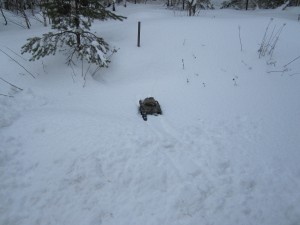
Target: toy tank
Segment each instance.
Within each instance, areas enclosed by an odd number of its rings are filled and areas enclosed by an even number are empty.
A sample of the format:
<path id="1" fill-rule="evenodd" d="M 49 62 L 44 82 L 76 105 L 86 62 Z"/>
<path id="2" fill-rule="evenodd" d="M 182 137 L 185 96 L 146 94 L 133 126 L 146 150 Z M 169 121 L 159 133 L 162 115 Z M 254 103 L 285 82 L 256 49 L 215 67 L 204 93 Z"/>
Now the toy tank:
<path id="1" fill-rule="evenodd" d="M 147 115 L 154 115 L 156 116 L 163 113 L 162 112 L 160 105 L 157 100 L 156 101 L 153 97 L 149 97 L 142 100 L 140 100 L 139 103 L 140 105 L 139 110 L 141 114 L 143 119 L 146 121 L 147 121 Z"/>

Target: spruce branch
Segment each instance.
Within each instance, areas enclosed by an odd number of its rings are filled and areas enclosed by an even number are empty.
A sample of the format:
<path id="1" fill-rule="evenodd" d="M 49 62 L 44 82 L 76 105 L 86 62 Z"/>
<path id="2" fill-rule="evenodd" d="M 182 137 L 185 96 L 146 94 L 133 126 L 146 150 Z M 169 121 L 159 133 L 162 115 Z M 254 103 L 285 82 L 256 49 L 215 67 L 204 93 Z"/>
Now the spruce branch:
<path id="1" fill-rule="evenodd" d="M 109 45 L 104 39 L 90 32 L 90 28 L 94 19 L 103 20 L 113 19 L 121 21 L 127 18 L 116 14 L 115 14 L 104 7 L 102 1 L 94 0 L 81 0 L 59 1 L 47 1 L 43 2 L 42 7 L 52 21 L 52 29 L 56 30 L 42 35 L 42 37 L 34 37 L 27 39 L 27 43 L 22 46 L 22 54 L 29 52 L 32 56 L 29 61 L 39 60 L 39 59 L 49 55 L 54 55 L 58 52 L 64 52 L 67 58 L 66 63 L 69 65 L 74 65 L 75 58 L 82 61 L 95 64 L 100 67 L 107 67 L 110 60 L 108 55 L 109 51 Z"/>

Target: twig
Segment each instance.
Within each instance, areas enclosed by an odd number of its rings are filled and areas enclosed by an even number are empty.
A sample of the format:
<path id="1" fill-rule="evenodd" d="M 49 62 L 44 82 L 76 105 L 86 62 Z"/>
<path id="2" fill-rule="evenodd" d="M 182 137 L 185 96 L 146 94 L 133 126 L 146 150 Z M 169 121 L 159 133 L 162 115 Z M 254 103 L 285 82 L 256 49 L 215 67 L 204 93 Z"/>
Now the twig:
<path id="1" fill-rule="evenodd" d="M 241 30 L 240 26 L 238 26 L 239 32 L 240 48 L 241 52 L 243 51 L 242 42 L 241 38 L 241 34 L 240 30 Z"/>
<path id="2" fill-rule="evenodd" d="M 285 23 L 280 27 L 277 30 L 277 26 L 275 24 L 272 30 L 270 36 L 268 33 L 270 26 L 271 23 L 273 19 L 271 19 L 266 29 L 265 34 L 263 38 L 262 42 L 258 51 L 259 53 L 259 58 L 262 56 L 269 55 L 272 60 L 273 53 L 278 42 L 280 36 L 286 24 Z"/>
<path id="3" fill-rule="evenodd" d="M 300 73 L 292 73 L 294 74 L 290 74 L 289 76 L 300 75 Z"/>
<path id="4" fill-rule="evenodd" d="M 17 56 L 21 58 L 25 61 L 27 61 L 27 59 L 26 59 L 11 49 L 7 47 L 6 48 Z"/>
<path id="5" fill-rule="evenodd" d="M 84 68 L 83 61 L 83 57 L 81 60 L 81 65 L 82 63 L 81 68 L 82 72 L 81 70 L 82 73 L 82 77 L 84 77 L 83 72 L 83 66 Z"/>
<path id="6" fill-rule="evenodd" d="M 29 74 L 35 79 L 35 76 L 30 72 L 23 66 L 17 61 L 5 52 L 1 49 L 0 50 L 0 51 L 11 59 L 20 66 Z"/>
<path id="7" fill-rule="evenodd" d="M 44 63 L 43 64 L 43 60 L 42 62 L 43 70 L 45 74 L 47 74 L 46 69 L 46 67 Z"/>
<path id="8" fill-rule="evenodd" d="M 287 68 L 283 69 L 285 70 L 277 71 L 267 71 L 267 73 L 281 73 L 282 76 L 285 72 L 289 71 L 289 69 Z"/>
<path id="9" fill-rule="evenodd" d="M 265 51 L 264 49 L 266 45 L 265 41 L 266 43 L 266 40 L 268 31 L 271 23 L 272 23 L 273 19 L 274 18 L 271 18 L 266 28 L 262 41 L 260 45 L 260 47 L 258 51 L 259 53 L 259 58 L 262 56 L 264 56 Z"/>
<path id="10" fill-rule="evenodd" d="M 0 77 L 0 81 L 1 80 L 15 88 L 21 91 L 23 91 L 23 89 L 18 87 L 17 86 L 12 84 L 4 79 Z"/>
<path id="11" fill-rule="evenodd" d="M 70 64 L 70 66 L 73 72 L 73 75 L 71 75 L 74 84 L 75 83 L 75 80 L 74 77 L 76 77 L 76 73 L 75 72 L 72 64 Z M 73 76 L 74 75 L 74 76 Z"/>
<path id="12" fill-rule="evenodd" d="M 88 72 L 89 72 L 91 64 L 89 64 L 89 66 L 87 70 L 86 71 L 86 72 L 84 76 L 84 83 L 83 87 L 85 87 L 86 83 L 86 77 Z"/>
<path id="13" fill-rule="evenodd" d="M 14 97 L 10 95 L 2 94 L 0 92 L 0 96 L 10 97 L 12 98 Z"/>
<path id="14" fill-rule="evenodd" d="M 284 70 L 280 71 L 267 71 L 267 73 L 279 73 L 286 72 L 288 70 Z"/>
<path id="15" fill-rule="evenodd" d="M 300 58 L 300 56 L 297 57 L 285 65 L 283 66 L 285 67 L 289 65 L 295 61 Z"/>
<path id="16" fill-rule="evenodd" d="M 94 76 L 101 68 L 99 65 L 91 75 L 93 78 Z"/>
<path id="17" fill-rule="evenodd" d="M 275 36 L 276 38 L 272 45 L 270 50 L 269 53 L 269 54 L 271 57 L 272 58 L 275 47 L 279 39 L 279 37 L 282 31 L 286 24 L 283 24 L 281 28 L 279 30 Z"/>
<path id="18" fill-rule="evenodd" d="M 86 84 L 86 80 L 87 74 L 90 68 L 91 64 L 90 63 L 88 68 L 83 76 L 84 82 L 83 86 L 84 88 Z"/>
<path id="19" fill-rule="evenodd" d="M 110 60 L 114 54 L 118 52 L 120 49 L 121 48 L 116 49 L 115 47 L 111 52 L 111 54 L 107 56 L 107 59 Z"/>

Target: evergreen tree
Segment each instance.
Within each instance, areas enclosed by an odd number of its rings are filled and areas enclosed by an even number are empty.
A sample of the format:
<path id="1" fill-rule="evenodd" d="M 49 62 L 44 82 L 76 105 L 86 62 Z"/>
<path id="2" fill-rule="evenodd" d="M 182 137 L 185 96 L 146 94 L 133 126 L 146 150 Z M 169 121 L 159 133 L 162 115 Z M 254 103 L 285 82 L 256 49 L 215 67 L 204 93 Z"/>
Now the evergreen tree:
<path id="1" fill-rule="evenodd" d="M 280 6 L 284 4 L 287 0 L 228 0 L 223 2 L 222 3 L 222 7 L 220 8 L 226 8 L 245 9 L 252 9 L 259 8 L 266 9 L 275 8 Z"/>
<path id="2" fill-rule="evenodd" d="M 32 58 L 29 60 L 36 60 L 51 54 L 54 55 L 58 50 L 62 50 L 66 52 L 68 65 L 73 61 L 73 57 L 75 56 L 81 59 L 86 59 L 89 63 L 93 63 L 101 67 L 106 66 L 109 62 L 106 56 L 109 50 L 109 45 L 105 42 L 103 38 L 97 36 L 90 31 L 91 24 L 96 19 L 103 20 L 112 19 L 121 21 L 126 18 L 113 13 L 108 10 L 106 10 L 99 0 L 50 0 L 48 1 L 44 1 L 43 7 L 47 10 L 48 17 L 52 20 L 52 28 L 57 32 L 50 32 L 45 34 L 41 37 L 37 37 L 29 38 L 27 43 L 22 47 L 22 54 L 27 52 L 32 54 Z"/>

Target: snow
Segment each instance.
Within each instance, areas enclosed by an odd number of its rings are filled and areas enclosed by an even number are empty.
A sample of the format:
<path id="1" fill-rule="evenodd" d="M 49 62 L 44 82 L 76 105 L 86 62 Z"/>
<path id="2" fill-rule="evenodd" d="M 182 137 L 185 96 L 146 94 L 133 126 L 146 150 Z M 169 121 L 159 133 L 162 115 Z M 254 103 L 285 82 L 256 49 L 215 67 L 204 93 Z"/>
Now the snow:
<path id="1" fill-rule="evenodd" d="M 15 96 L 11 97 L 0 96 L 0 225 L 57 224 L 71 225 L 75 224 L 86 225 L 103 224 L 107 225 L 136 224 L 155 225 L 159 224 L 180 225 L 208 224 L 221 225 L 243 224 L 284 225 L 300 225 L 300 151 L 300 68 L 299 59 L 285 66 L 299 56 L 300 32 L 296 7 L 286 11 L 270 10 L 245 11 L 227 10 L 201 11 L 197 17 L 177 16 L 174 12 L 156 4 L 129 5 L 125 8 L 118 6 L 117 12 L 129 18 L 123 22 L 110 21 L 94 23 L 92 29 L 119 51 L 112 56 L 109 68 L 102 68 L 93 79 L 90 75 L 85 82 L 81 75 L 87 71 L 89 75 L 94 69 L 80 63 L 72 68 L 66 66 L 63 54 L 50 56 L 39 61 L 29 62 L 30 55 L 20 56 L 20 48 L 27 38 L 40 35 L 49 29 L 36 24 L 31 30 L 24 30 L 12 24 L 0 27 L 0 48 L 14 58 L 37 78 L 32 78 L 24 69 L 0 52 L 1 77 L 24 90 L 19 92 L 0 80 L 0 93 Z M 278 28 L 286 23 L 271 60 L 268 56 L 258 58 L 258 50 L 271 17 Z M 138 100 L 153 95 L 161 104 L 163 116 L 149 116 L 146 123 L 138 112 Z M 141 47 L 136 47 L 137 21 L 142 22 Z M 239 27 L 243 49 L 240 48 Z"/>
<path id="2" fill-rule="evenodd" d="M 99 58 L 102 63 L 103 66 L 108 66 L 107 63 L 107 58 L 105 57 L 105 53 L 107 53 L 107 52 L 104 46 L 103 46 L 99 43 L 97 41 L 93 41 L 91 44 L 91 46 L 93 46 L 94 50 L 95 48 L 97 58 Z M 88 50 L 89 54 L 91 52 L 89 48 Z"/>

